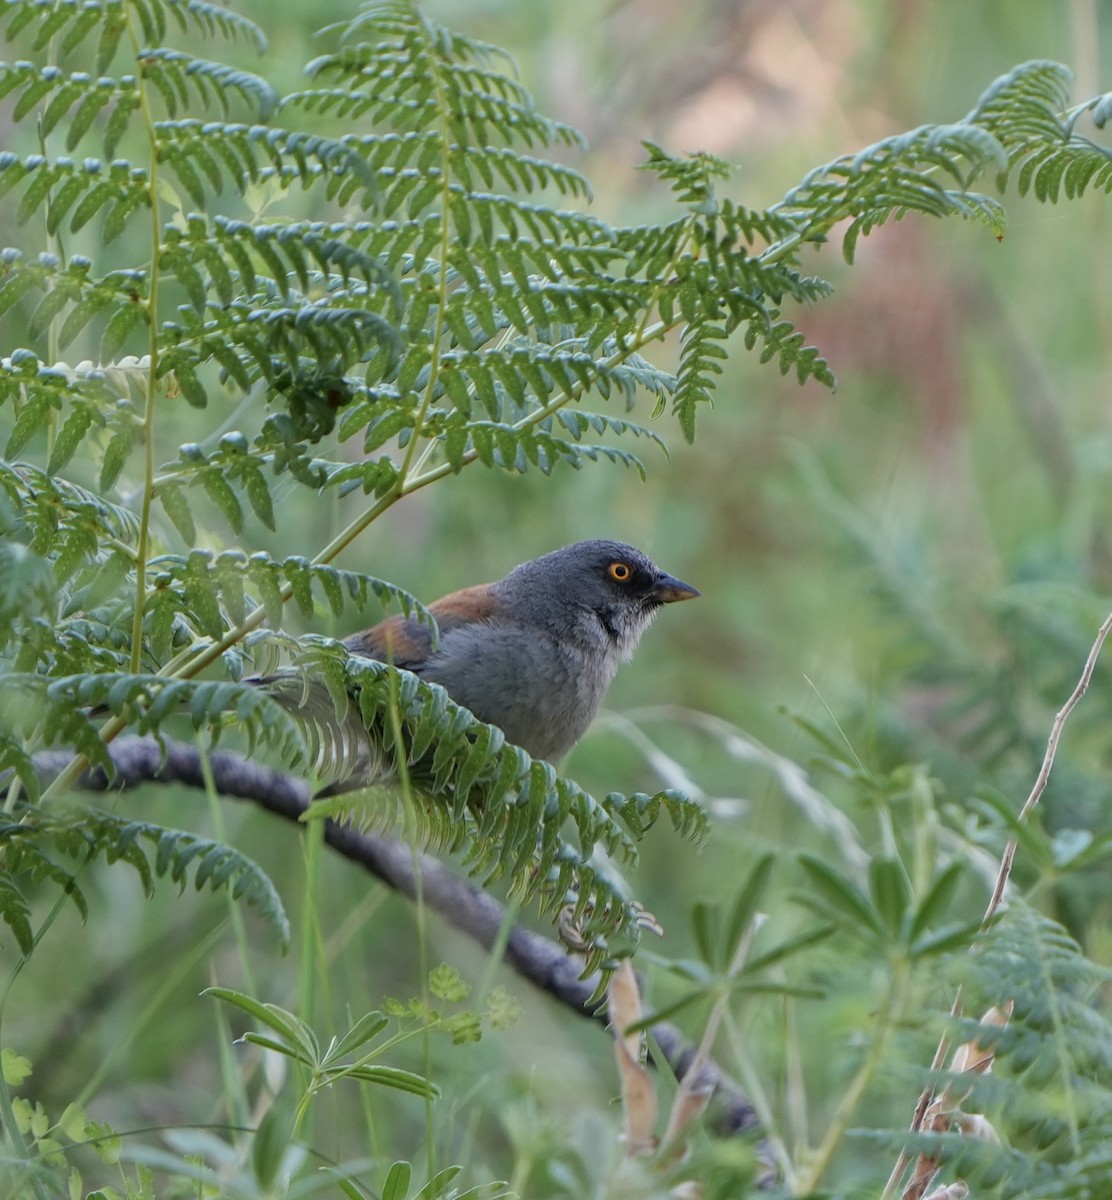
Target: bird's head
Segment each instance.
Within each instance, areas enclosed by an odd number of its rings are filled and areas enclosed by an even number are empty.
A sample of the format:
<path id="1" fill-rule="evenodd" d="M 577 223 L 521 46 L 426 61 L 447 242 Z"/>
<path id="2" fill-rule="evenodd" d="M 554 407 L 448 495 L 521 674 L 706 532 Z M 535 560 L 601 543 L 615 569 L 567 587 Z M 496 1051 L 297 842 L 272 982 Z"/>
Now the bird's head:
<path id="1" fill-rule="evenodd" d="M 592 540 L 575 543 L 519 566 L 496 585 L 503 599 L 517 610 L 535 615 L 536 622 L 567 636 L 579 636 L 613 650 L 622 660 L 630 657 L 644 631 L 663 605 L 699 596 L 698 590 L 662 570 L 644 553 L 628 544 L 607 540 Z"/>

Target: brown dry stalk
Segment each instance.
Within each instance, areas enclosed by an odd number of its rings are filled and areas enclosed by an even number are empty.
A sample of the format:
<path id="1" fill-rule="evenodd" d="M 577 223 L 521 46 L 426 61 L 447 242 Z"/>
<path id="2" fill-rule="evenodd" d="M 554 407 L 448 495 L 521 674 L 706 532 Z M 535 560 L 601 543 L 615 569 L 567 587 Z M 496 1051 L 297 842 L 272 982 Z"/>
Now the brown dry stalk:
<path id="1" fill-rule="evenodd" d="M 1085 694 L 1091 682 L 1102 647 L 1112 628 L 1112 612 L 1099 628 L 1076 686 L 1056 716 L 1052 724 L 1042 764 L 1031 790 L 1017 817 L 1018 824 L 1025 824 L 1044 793 L 1066 721 Z M 1013 835 L 1005 847 L 992 893 L 981 924 L 982 931 L 988 926 L 1000 908 L 1013 866 L 1018 840 Z M 923 1131 L 929 1112 L 934 1109 L 932 1089 L 928 1085 L 919 1097 L 910 1127 L 910 1134 Z M 921 1183 L 921 1167 L 929 1161 L 921 1154 L 907 1189 L 903 1192 L 901 1200 L 922 1200 L 929 1178 Z M 906 1150 L 901 1152 L 880 1199 L 889 1200 L 904 1173 L 910 1158 Z M 948 1048 L 948 1037 L 943 1033 L 931 1064 L 931 1074 L 936 1073 L 942 1065 Z M 962 995 L 959 988 L 951 1009 L 951 1022 L 962 1013 Z M 945 1089 L 935 1102 L 940 1101 L 945 1094 Z"/>
<path id="2" fill-rule="evenodd" d="M 608 1011 L 615 1042 L 616 1062 L 621 1083 L 624 1120 L 623 1140 L 627 1157 L 645 1156 L 655 1150 L 658 1143 L 654 1131 L 657 1113 L 655 1089 L 642 1060 L 642 1034 L 627 1032 L 628 1028 L 641 1020 L 642 1012 L 639 987 L 630 960 L 624 959 L 612 978 L 608 991 Z"/>
<path id="3" fill-rule="evenodd" d="M 941 1133 L 956 1129 L 971 1136 L 979 1136 L 998 1140 L 989 1123 L 984 1117 L 962 1113 L 961 1105 L 970 1092 L 970 1087 L 961 1088 L 961 1095 L 954 1095 L 958 1080 L 950 1081 L 938 1096 L 929 1104 L 923 1120 L 923 1128 L 932 1133 Z M 954 1076 L 971 1076 L 987 1074 L 991 1070 L 995 1055 L 995 1049 L 985 1047 L 975 1039 L 959 1046 L 951 1061 L 950 1070 Z M 922 1200 L 941 1166 L 938 1159 L 924 1153 L 919 1155 L 910 1180 L 900 1200 Z M 981 1019 L 980 1026 L 985 1029 L 1006 1027 L 1014 1006 L 1010 1001 L 1004 1008 L 990 1008 Z M 947 1195 L 946 1188 L 931 1195 Z"/>

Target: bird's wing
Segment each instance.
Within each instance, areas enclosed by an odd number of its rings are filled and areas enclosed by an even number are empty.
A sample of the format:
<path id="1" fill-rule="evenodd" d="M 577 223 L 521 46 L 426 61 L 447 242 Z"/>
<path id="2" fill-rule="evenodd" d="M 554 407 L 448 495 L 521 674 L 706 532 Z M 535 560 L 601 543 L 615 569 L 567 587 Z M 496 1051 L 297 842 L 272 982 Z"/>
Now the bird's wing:
<path id="1" fill-rule="evenodd" d="M 343 640 L 345 645 L 354 655 L 389 662 L 400 668 L 420 673 L 432 653 L 432 629 L 415 618 L 396 615 Z M 498 611 L 498 603 L 489 585 L 478 585 L 452 593 L 428 607 L 436 620 L 441 636 L 461 627 L 490 619 Z"/>

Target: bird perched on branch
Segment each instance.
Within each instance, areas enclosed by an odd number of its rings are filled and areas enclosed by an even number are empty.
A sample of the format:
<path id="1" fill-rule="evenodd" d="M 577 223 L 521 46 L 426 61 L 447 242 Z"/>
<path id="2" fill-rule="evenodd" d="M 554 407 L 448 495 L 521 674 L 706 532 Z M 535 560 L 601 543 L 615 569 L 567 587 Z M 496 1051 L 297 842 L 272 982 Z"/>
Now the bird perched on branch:
<path id="1" fill-rule="evenodd" d="M 593 720 L 621 663 L 631 657 L 641 637 L 663 605 L 699 596 L 699 591 L 662 570 L 642 552 L 618 541 L 594 540 L 576 543 L 520 565 L 499 581 L 454 592 L 428 606 L 440 628 L 437 645 L 430 627 L 417 619 L 395 616 L 344 640 L 352 654 L 388 662 L 444 687 L 450 697 L 483 721 L 494 725 L 532 757 L 556 762 L 572 748 Z"/>

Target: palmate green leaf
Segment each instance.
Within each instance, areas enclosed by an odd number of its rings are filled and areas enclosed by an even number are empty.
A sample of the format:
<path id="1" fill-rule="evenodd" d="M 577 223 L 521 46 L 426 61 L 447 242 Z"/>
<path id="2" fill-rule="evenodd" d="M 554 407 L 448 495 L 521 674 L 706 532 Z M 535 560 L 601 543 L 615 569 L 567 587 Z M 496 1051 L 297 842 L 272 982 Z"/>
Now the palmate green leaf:
<path id="1" fill-rule="evenodd" d="M 326 1087 L 339 1080 L 347 1078 L 360 1082 L 371 1083 L 428 1099 L 437 1099 L 442 1094 L 439 1087 L 417 1073 L 394 1067 L 365 1065 L 361 1066 L 339 1067 L 329 1069 L 325 1074 Z"/>
<path id="2" fill-rule="evenodd" d="M 802 899 L 822 915 L 834 919 L 843 930 L 858 938 L 884 940 L 888 932 L 881 915 L 857 885 L 820 859 L 804 854 L 798 859 L 814 890 L 814 897 L 804 893 Z"/>
<path id="3" fill-rule="evenodd" d="M 869 863 L 869 884 L 870 896 L 876 911 L 882 919 L 891 935 L 896 938 L 902 930 L 911 900 L 910 886 L 902 863 L 893 858 L 875 857 Z"/>
<path id="4" fill-rule="evenodd" d="M 285 1046 L 285 1053 L 297 1058 L 311 1068 L 320 1060 L 320 1045 L 312 1029 L 292 1013 L 274 1004 L 259 1002 L 245 993 L 225 987 L 214 986 L 205 989 L 203 993 L 230 1004 L 244 1012 L 277 1034 Z"/>
<path id="5" fill-rule="evenodd" d="M 273 1004 L 262 1003 L 241 992 L 221 987 L 211 987 L 204 993 L 231 1004 L 261 1023 L 276 1036 L 247 1031 L 242 1039 L 294 1059 L 313 1073 L 309 1087 L 313 1090 L 331 1086 L 344 1079 L 377 1084 L 432 1099 L 440 1095 L 439 1089 L 417 1074 L 397 1068 L 367 1064 L 365 1056 L 353 1064 L 343 1064 L 339 1059 L 356 1046 L 361 1045 L 386 1027 L 388 1021 L 378 1013 L 369 1014 L 337 1043 L 333 1040 L 324 1052 L 312 1029 L 292 1013 Z"/>

